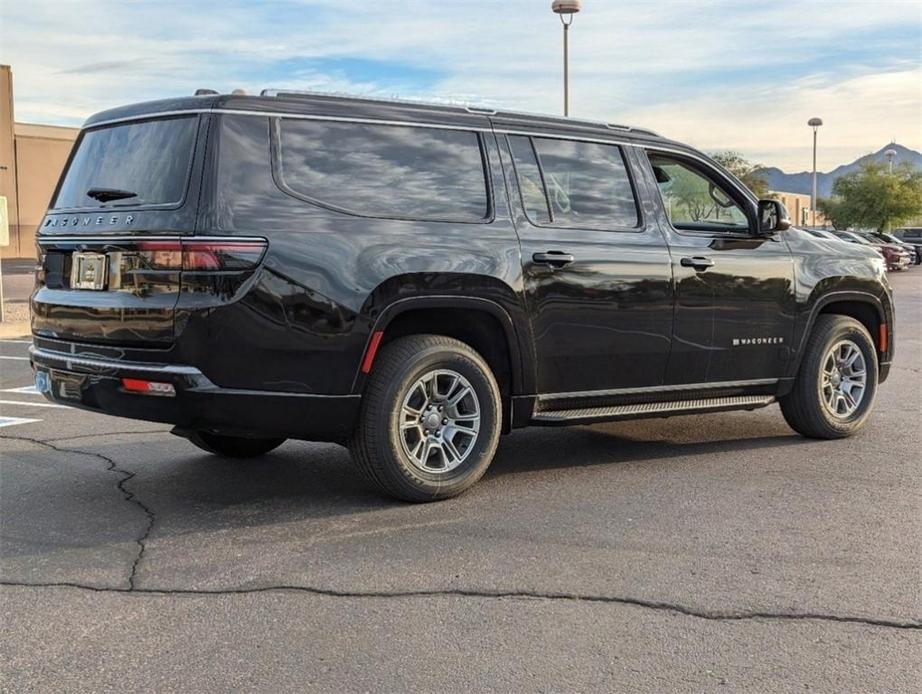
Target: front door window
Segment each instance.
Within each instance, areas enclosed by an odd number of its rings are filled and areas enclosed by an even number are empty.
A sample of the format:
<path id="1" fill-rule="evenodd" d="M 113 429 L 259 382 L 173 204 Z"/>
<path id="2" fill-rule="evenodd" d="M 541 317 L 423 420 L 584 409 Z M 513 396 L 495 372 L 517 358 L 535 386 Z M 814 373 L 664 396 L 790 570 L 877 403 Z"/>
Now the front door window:
<path id="1" fill-rule="evenodd" d="M 685 163 L 659 154 L 651 155 L 650 160 L 669 220 L 675 229 L 690 231 L 716 231 L 749 232 L 749 222 L 745 213 L 724 188 Z"/>

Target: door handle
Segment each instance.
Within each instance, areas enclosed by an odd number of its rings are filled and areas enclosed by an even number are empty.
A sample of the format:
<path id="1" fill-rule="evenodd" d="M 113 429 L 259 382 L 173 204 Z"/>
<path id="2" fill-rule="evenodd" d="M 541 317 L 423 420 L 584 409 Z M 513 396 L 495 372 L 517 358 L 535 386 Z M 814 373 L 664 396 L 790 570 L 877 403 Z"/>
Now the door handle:
<path id="1" fill-rule="evenodd" d="M 699 256 L 693 257 L 682 257 L 680 263 L 682 267 L 692 267 L 698 270 L 704 270 L 715 265 L 715 261 L 710 258 Z"/>
<path id="2" fill-rule="evenodd" d="M 561 268 L 574 262 L 574 256 L 560 251 L 550 251 L 543 253 L 536 253 L 532 256 L 534 263 L 547 265 L 553 268 Z"/>

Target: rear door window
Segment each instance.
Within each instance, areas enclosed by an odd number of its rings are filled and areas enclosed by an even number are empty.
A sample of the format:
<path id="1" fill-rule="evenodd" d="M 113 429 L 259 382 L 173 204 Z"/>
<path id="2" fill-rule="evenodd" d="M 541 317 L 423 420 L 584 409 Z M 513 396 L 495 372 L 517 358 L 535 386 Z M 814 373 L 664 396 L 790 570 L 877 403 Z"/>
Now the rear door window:
<path id="1" fill-rule="evenodd" d="M 281 188 L 296 196 L 336 210 L 365 216 L 471 222 L 484 220 L 490 214 L 483 157 L 477 132 L 463 130 L 280 118 L 277 134 L 277 172 Z"/>
<path id="2" fill-rule="evenodd" d="M 193 115 L 120 124 L 85 131 L 80 138 L 51 209 L 91 208 L 119 206 L 178 205 L 184 198 L 194 148 L 198 116 Z"/>
<path id="3" fill-rule="evenodd" d="M 632 186 L 621 150 L 617 145 L 559 139 L 512 136 L 510 141 L 521 192 L 526 211 L 533 221 L 566 228 L 608 229 L 635 229 L 639 223 L 639 214 Z"/>

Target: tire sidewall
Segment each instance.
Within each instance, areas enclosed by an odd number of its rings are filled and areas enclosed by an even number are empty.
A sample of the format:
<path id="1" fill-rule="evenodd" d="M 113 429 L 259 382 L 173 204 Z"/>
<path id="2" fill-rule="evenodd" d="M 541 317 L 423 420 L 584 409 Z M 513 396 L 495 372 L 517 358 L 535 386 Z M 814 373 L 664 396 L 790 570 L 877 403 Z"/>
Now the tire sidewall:
<path id="1" fill-rule="evenodd" d="M 483 475 L 492 460 L 498 443 L 501 413 L 498 387 L 489 369 L 475 353 L 443 347 L 430 347 L 418 353 L 401 368 L 386 388 L 382 420 L 377 424 L 386 428 L 387 454 L 405 481 L 418 491 L 439 496 L 449 496 L 472 485 Z M 417 468 L 405 453 L 400 438 L 400 414 L 403 401 L 411 385 L 426 373 L 438 369 L 450 369 L 464 376 L 475 390 L 481 415 L 479 434 L 468 457 L 456 468 L 447 473 L 432 473 Z"/>

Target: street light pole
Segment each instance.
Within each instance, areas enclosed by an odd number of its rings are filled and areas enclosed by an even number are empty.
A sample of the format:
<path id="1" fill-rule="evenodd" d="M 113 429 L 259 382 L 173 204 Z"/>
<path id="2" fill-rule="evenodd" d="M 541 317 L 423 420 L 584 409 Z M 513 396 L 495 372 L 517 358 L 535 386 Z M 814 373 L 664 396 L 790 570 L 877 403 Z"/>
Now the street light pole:
<path id="1" fill-rule="evenodd" d="M 812 180 L 812 197 L 811 202 L 812 226 L 816 227 L 817 186 L 817 132 L 819 127 L 823 125 L 823 121 L 817 117 L 813 117 L 808 122 L 808 126 L 813 127 L 813 157 Z"/>
<path id="2" fill-rule="evenodd" d="M 581 10 L 581 4 L 580 0 L 554 0 L 552 3 L 552 11 L 559 15 L 563 28 L 563 70 L 564 92 L 563 96 L 564 108 L 564 117 L 569 116 L 569 79 L 568 38 L 569 28 L 573 21 L 573 15 Z"/>

